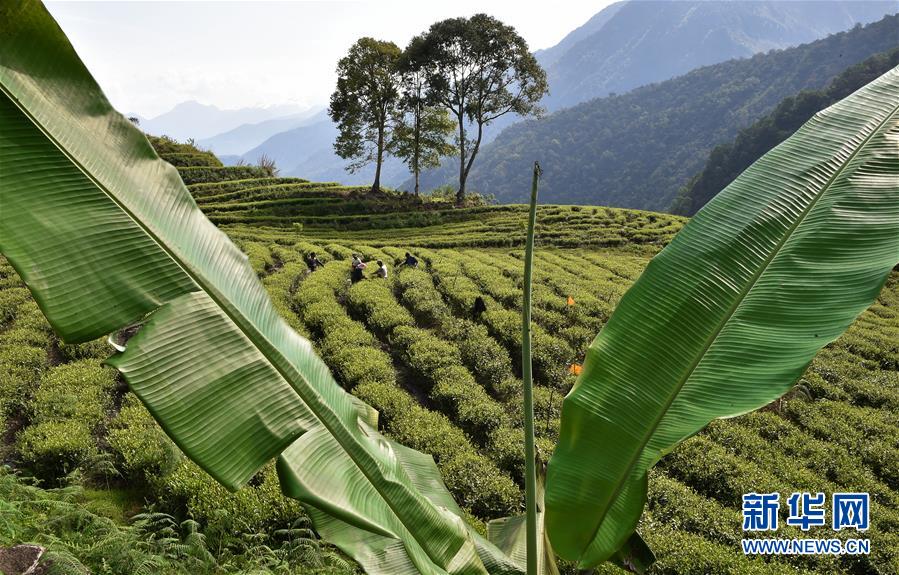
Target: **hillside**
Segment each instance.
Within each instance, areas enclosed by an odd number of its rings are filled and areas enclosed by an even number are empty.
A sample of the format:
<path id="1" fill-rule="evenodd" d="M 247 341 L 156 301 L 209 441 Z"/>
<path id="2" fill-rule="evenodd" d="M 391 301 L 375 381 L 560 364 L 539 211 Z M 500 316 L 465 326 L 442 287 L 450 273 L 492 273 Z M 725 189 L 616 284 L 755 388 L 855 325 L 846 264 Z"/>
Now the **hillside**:
<path id="1" fill-rule="evenodd" d="M 239 155 L 240 159 L 250 163 L 256 162 L 264 155 L 274 159 L 282 174 L 288 176 L 297 176 L 319 180 L 339 180 L 347 184 L 358 185 L 371 184 L 374 178 L 374 165 L 369 165 L 354 173 L 349 173 L 344 168 L 350 163 L 336 155 L 333 146 L 338 134 L 337 128 L 325 111 L 321 111 L 297 127 L 271 135 L 255 147 Z M 383 166 L 381 180 L 384 185 L 397 188 L 408 176 L 408 170 L 401 161 L 388 157 Z"/>
<path id="2" fill-rule="evenodd" d="M 605 8 L 554 46 L 535 54 L 547 71 L 551 91 L 542 103 L 551 111 L 613 92 L 621 93 L 641 85 L 666 80 L 701 66 L 776 48 L 792 46 L 850 28 L 856 23 L 873 21 L 896 9 L 895 3 L 880 0 L 811 2 L 666 2 L 655 1 L 619 2 Z M 305 120 L 293 126 L 283 121 L 248 126 L 199 142 L 219 153 L 237 156 L 253 164 L 263 154 L 275 158 L 283 174 L 321 180 L 338 179 L 345 183 L 362 185 L 373 180 L 374 167 L 369 166 L 354 174 L 347 173 L 344 168 L 349 163 L 332 152 L 337 131 L 323 111 L 316 116 L 318 121 Z M 382 181 L 391 186 L 412 189 L 411 177 L 402 163 L 390 157 L 383 168 Z M 522 119 L 509 113 L 485 128 L 484 144 L 490 143 L 506 128 Z M 454 164 L 448 160 L 447 171 Z M 276 124 L 283 128 L 275 133 Z"/>
<path id="3" fill-rule="evenodd" d="M 699 69 L 677 78 L 634 90 L 624 95 L 598 99 L 555 113 L 541 120 L 527 121 L 508 128 L 479 154 L 469 180 L 470 189 L 492 192 L 502 202 L 522 201 L 528 189 L 531 163 L 538 159 L 545 170 L 541 193 L 545 201 L 555 203 L 598 204 L 657 210 L 666 209 L 682 186 L 702 168 L 712 147 L 732 139 L 738 131 L 772 110 L 781 100 L 804 89 L 820 89 L 849 66 L 896 47 L 899 16 L 889 16 L 879 22 L 797 47 L 734 60 Z M 422 178 L 425 189 L 454 180 L 449 165 Z"/>
<path id="4" fill-rule="evenodd" d="M 273 135 L 313 122 L 318 117 L 316 112 L 309 114 L 297 114 L 274 118 L 253 123 L 245 123 L 231 129 L 207 138 L 199 139 L 198 144 L 213 151 L 218 154 L 238 155 L 260 144 Z"/>
<path id="5" fill-rule="evenodd" d="M 448 487 L 474 523 L 520 511 L 522 472 L 519 321 L 525 212 L 522 206 L 487 206 L 454 210 L 389 193 L 377 196 L 349 187 L 290 178 L 247 176 L 236 168 L 215 166 L 210 154 L 165 140 L 152 140 L 164 157 L 177 163 L 200 207 L 242 247 L 280 312 L 295 329 L 310 338 L 340 383 L 379 411 L 381 428 L 391 437 L 434 456 Z M 675 450 L 651 474 L 649 502 L 639 530 L 661 558 L 649 572 L 654 575 L 881 575 L 899 570 L 899 272 L 893 274 L 877 301 L 840 339 L 817 355 L 801 382 L 802 389 L 756 413 L 716 423 Z M 96 572 L 132 573 L 158 552 L 156 573 L 223 573 L 242 569 L 258 573 L 350 574 L 354 567 L 306 532 L 302 508 L 278 491 L 274 466 L 268 466 L 242 490 L 231 495 L 180 454 L 136 398 L 101 361 L 111 351 L 104 339 L 72 346 L 59 343 L 13 269 L 0 260 L 0 413 L 3 461 L 54 486 L 75 469 L 86 488 L 61 494 L 19 487 L 0 467 L 0 495 L 23 511 L 8 517 L 27 534 L 63 536 L 56 548 Z M 612 208 L 549 205 L 541 207 L 534 296 L 534 356 L 538 445 L 545 456 L 558 438 L 561 400 L 574 381 L 570 365 L 581 363 L 586 347 L 643 268 L 685 222 L 681 217 Z M 870 557 L 747 558 L 740 550 L 740 500 L 745 491 L 866 491 L 873 497 Z M 350 253 L 388 262 L 390 278 L 348 283 Z M 89 534 L 103 528 L 108 546 L 118 549 L 113 562 L 93 545 L 78 545 L 82 533 L 70 527 L 73 516 Z M 146 504 L 173 517 L 130 530 L 121 523 Z M 303 259 L 315 250 L 324 268 L 309 274 Z M 422 262 L 418 269 L 396 267 L 407 250 Z M 483 296 L 488 310 L 476 318 L 470 312 L 475 297 Z M 606 565 L 595 573 L 617 575 L 622 572 Z M 798 530 L 786 528 L 783 537 L 801 536 Z M 0 528 L 0 546 L 8 542 L 6 531 Z M 68 505 L 52 502 L 68 493 Z M 197 523 L 176 524 L 188 516 Z"/>
<path id="6" fill-rule="evenodd" d="M 850 29 L 857 24 L 867 24 L 897 11 L 896 2 L 884 1 L 745 1 L 725 2 L 648 0 L 612 4 L 554 47 L 537 55 L 547 71 L 551 89 L 543 104 L 553 111 L 613 93 L 622 93 L 643 85 L 666 80 L 702 66 L 813 41 L 830 34 Z"/>
<path id="7" fill-rule="evenodd" d="M 713 149 L 703 170 L 691 179 L 679 193 L 670 207 L 670 212 L 685 215 L 693 215 L 756 160 L 790 136 L 817 112 L 840 100 L 886 72 L 899 65 L 899 47 L 890 52 L 877 55 L 849 68 L 838 76 L 823 90 L 801 92 L 784 100 L 770 113 L 739 133 L 733 142 L 717 146 Z"/>

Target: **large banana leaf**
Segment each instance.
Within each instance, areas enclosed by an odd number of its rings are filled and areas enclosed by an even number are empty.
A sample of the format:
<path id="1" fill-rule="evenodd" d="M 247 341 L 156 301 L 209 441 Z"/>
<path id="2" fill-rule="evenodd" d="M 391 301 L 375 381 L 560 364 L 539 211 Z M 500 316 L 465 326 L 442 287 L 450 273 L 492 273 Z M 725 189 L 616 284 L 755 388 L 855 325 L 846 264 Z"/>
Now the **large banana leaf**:
<path id="1" fill-rule="evenodd" d="M 899 72 L 897 68 L 816 116 L 789 139 L 759 160 L 703 209 L 651 263 L 621 301 L 614 314 L 589 349 L 582 374 L 563 404 L 560 441 L 547 469 L 546 521 L 549 538 L 558 554 L 588 568 L 610 557 L 631 534 L 645 505 L 648 469 L 677 444 L 717 418 L 738 415 L 765 405 L 789 389 L 821 347 L 837 338 L 876 297 L 891 269 L 899 260 Z"/>
<path id="2" fill-rule="evenodd" d="M 370 407 L 360 406 L 339 387 L 307 341 L 291 330 L 275 311 L 243 254 L 200 213 L 174 168 L 159 159 L 143 135 L 112 108 L 58 26 L 39 1 L 0 2 L 0 251 L 12 262 L 60 337 L 71 342 L 90 340 L 139 320 L 146 322 L 124 351 L 110 360 L 163 427 L 187 455 L 228 488 L 237 489 L 267 461 L 284 452 L 279 464 L 284 490 L 313 508 L 318 527 L 373 574 L 431 573 L 476 574 L 519 572 L 495 546 L 469 532 L 432 465 L 417 481 L 408 471 L 411 460 L 431 459 L 386 441 L 366 422 Z"/>

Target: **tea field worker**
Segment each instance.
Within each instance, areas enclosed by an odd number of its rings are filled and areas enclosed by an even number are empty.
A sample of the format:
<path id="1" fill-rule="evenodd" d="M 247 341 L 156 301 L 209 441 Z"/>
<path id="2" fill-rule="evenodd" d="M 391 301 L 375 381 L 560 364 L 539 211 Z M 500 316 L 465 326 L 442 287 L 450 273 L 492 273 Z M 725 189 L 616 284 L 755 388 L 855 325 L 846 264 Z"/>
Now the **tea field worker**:
<path id="1" fill-rule="evenodd" d="M 403 265 L 408 267 L 415 268 L 418 266 L 418 260 L 407 251 L 405 254 L 405 260 L 399 265 L 403 266 Z"/>
<path id="2" fill-rule="evenodd" d="M 479 319 L 482 314 L 487 311 L 486 305 L 484 300 L 481 296 L 477 296 L 474 301 L 473 307 L 472 314 L 475 319 Z"/>
<path id="3" fill-rule="evenodd" d="M 306 261 L 307 265 L 309 268 L 310 272 L 314 272 L 318 268 L 323 266 L 323 264 L 317 257 L 316 252 L 311 252 L 308 257 Z"/>
<path id="4" fill-rule="evenodd" d="M 372 277 L 378 277 L 386 279 L 388 275 L 388 271 L 385 265 L 381 260 L 377 260 L 378 269 L 372 274 Z"/>
<path id="5" fill-rule="evenodd" d="M 363 271 L 367 266 L 361 259 L 357 254 L 353 254 L 351 263 L 352 267 L 351 276 L 350 278 L 352 283 L 356 283 L 363 279 Z"/>

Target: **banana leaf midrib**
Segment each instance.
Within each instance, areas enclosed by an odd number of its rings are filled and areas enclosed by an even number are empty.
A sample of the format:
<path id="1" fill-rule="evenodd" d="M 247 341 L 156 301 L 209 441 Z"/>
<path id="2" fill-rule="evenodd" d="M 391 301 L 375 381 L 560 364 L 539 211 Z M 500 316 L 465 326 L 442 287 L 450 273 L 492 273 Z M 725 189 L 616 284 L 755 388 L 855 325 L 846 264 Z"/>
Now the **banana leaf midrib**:
<path id="1" fill-rule="evenodd" d="M 714 331 L 706 341 L 697 357 L 689 366 L 648 430 L 640 442 L 640 449 L 634 451 L 625 472 L 620 475 L 613 492 L 601 514 L 594 530 L 589 539 L 592 543 L 601 527 L 609 509 L 613 505 L 642 454 L 645 447 L 656 431 L 679 394 L 737 310 L 751 292 L 770 265 L 779 254 L 786 243 L 821 199 L 864 147 L 899 110 L 898 103 L 856 147 L 849 156 L 828 180 L 821 186 L 821 190 L 797 218 L 794 224 L 784 233 L 782 238 L 756 272 L 747 283 Z"/>
<path id="2" fill-rule="evenodd" d="M 312 390 L 306 378 L 292 367 L 289 361 L 266 336 L 257 329 L 241 314 L 232 313 L 230 306 L 224 305 L 218 291 L 213 287 L 209 287 L 200 274 L 193 273 L 172 250 L 168 248 L 160 238 L 120 201 L 77 160 L 67 150 L 36 118 L 20 105 L 18 99 L 9 92 L 5 84 L 0 81 L 0 90 L 21 113 L 87 178 L 153 240 L 156 245 L 192 280 L 241 331 L 268 361 L 277 372 L 310 408 L 310 412 L 337 441 L 346 454 L 351 454 L 342 433 L 329 424 L 312 406 L 316 405 L 323 411 L 329 412 L 336 420 L 340 421 L 340 416 L 322 401 L 319 394 Z M 430 554 L 429 547 L 421 542 L 415 534 L 415 530 L 406 527 L 390 498 L 386 497 L 378 487 L 378 483 L 352 455 L 348 457 L 381 496 L 384 502 L 420 547 L 435 564 L 439 564 L 438 560 Z M 291 370 L 296 377 L 305 382 L 313 401 L 303 395 L 303 386 L 296 385 L 294 381 L 276 360 L 269 357 L 270 353 L 276 354 Z M 191 196 L 192 209 L 199 209 Z M 359 450 L 366 455 L 368 451 L 363 447 Z M 257 343 L 261 339 L 265 345 Z M 353 441 L 350 445 L 358 445 Z"/>

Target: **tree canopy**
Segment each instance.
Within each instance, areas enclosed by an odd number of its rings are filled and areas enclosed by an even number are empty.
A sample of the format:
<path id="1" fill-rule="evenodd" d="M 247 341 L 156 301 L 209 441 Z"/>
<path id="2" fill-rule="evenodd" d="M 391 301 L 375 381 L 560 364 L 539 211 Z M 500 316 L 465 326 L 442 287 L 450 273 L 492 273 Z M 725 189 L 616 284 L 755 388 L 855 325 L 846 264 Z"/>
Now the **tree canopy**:
<path id="1" fill-rule="evenodd" d="M 376 162 L 376 171 L 372 191 L 380 190 L 380 174 L 385 152 L 391 141 L 392 133 L 390 120 L 397 115 L 400 98 L 400 76 L 396 65 L 401 53 L 400 48 L 394 43 L 365 37 L 358 40 L 350 49 L 347 55 L 339 61 L 337 69 L 338 78 L 336 91 L 332 94 L 328 114 L 338 124 L 339 134 L 334 146 L 336 152 L 340 157 L 354 160 L 350 165 L 351 172 L 372 162 Z"/>
<path id="2" fill-rule="evenodd" d="M 486 14 L 477 14 L 469 18 L 451 18 L 433 24 L 427 33 L 412 40 L 407 49 L 410 65 L 424 70 L 427 76 L 429 100 L 446 108 L 455 118 L 458 129 L 459 163 L 459 183 L 457 199 L 460 203 L 464 200 L 467 178 L 481 145 L 484 126 L 509 112 L 524 115 L 539 114 L 538 102 L 547 91 L 546 75 L 528 48 L 526 41 L 510 26 Z M 475 132 L 474 138 L 466 135 L 470 125 Z"/>

